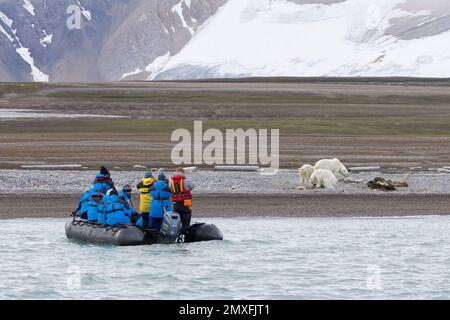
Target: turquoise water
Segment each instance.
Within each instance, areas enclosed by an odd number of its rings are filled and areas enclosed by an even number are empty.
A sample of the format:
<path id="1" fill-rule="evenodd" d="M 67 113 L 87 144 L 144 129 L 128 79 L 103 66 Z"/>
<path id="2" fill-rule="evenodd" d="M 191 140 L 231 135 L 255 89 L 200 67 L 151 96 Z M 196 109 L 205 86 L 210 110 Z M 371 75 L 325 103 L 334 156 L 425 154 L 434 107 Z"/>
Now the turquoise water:
<path id="1" fill-rule="evenodd" d="M 79 298 L 94 299 L 115 298 L 162 299 L 331 299 L 373 298 L 394 299 L 450 298 L 450 217 L 434 217 L 402 218 L 279 218 L 203 219 L 217 225 L 223 230 L 226 240 L 204 243 L 131 247 L 118 247 L 81 244 L 67 240 L 64 233 L 64 219 L 50 219 L 0 220 L 0 299 L 68 299 Z"/>

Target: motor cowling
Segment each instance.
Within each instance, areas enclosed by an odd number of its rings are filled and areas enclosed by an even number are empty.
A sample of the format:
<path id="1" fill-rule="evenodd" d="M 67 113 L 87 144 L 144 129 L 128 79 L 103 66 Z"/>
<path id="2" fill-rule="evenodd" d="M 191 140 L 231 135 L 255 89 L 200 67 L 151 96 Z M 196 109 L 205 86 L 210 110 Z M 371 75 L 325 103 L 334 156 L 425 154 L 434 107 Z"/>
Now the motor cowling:
<path id="1" fill-rule="evenodd" d="M 161 228 L 161 233 L 165 236 L 172 238 L 177 238 L 180 234 L 182 225 L 181 223 L 181 219 L 179 214 L 175 212 L 165 212 Z"/>

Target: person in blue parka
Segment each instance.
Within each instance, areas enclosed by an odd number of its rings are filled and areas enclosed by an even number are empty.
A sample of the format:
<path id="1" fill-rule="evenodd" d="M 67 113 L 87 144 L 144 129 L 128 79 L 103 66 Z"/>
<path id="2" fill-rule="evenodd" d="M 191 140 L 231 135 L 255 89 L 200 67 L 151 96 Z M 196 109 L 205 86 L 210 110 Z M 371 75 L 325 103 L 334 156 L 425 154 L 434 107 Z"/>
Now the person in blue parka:
<path id="1" fill-rule="evenodd" d="M 133 205 L 132 196 L 132 188 L 131 186 L 127 184 L 122 189 L 119 193 L 119 201 L 121 201 L 125 206 L 128 211 L 128 213 L 131 217 L 131 223 L 134 224 L 136 223 L 140 216 L 135 210 Z"/>
<path id="2" fill-rule="evenodd" d="M 88 208 L 88 204 L 91 199 L 91 197 L 92 193 L 90 189 L 82 194 L 81 199 L 80 197 L 78 208 L 73 212 L 74 214 L 79 213 L 80 217 L 86 217 L 87 215 Z"/>
<path id="3" fill-rule="evenodd" d="M 152 190 L 149 192 L 152 198 L 152 202 L 150 208 L 150 221 L 149 219 L 151 229 L 160 229 L 163 221 L 163 217 L 165 212 L 172 212 L 172 207 L 171 200 L 172 194 L 165 181 L 167 180 L 164 174 L 160 174 L 158 177 L 158 181 L 154 183 Z M 139 219 L 135 225 L 142 226 L 142 219 Z"/>
<path id="4" fill-rule="evenodd" d="M 72 212 L 74 216 L 78 214 L 82 218 L 87 218 L 88 204 L 92 199 L 91 196 L 96 193 L 101 193 L 106 194 L 110 190 L 116 190 L 114 184 L 113 180 L 111 178 L 109 170 L 103 166 L 102 166 L 99 173 L 97 174 L 92 186 L 90 190 L 86 191 L 80 198 L 78 206 L 76 210 Z"/>
<path id="5" fill-rule="evenodd" d="M 132 188 L 129 184 L 125 185 L 119 193 L 119 198 L 122 199 L 127 202 L 128 205 L 132 208 L 133 208 L 132 195 L 131 196 Z"/>
<path id="6" fill-rule="evenodd" d="M 112 225 L 121 224 L 123 225 L 130 224 L 131 220 L 131 216 L 130 209 L 126 207 L 126 205 L 122 202 L 120 200 L 116 191 L 112 191 L 109 197 L 108 201 L 105 205 L 104 210 L 106 217 L 106 225 Z"/>
<path id="7" fill-rule="evenodd" d="M 78 207 L 73 213 L 73 214 L 77 214 L 78 213 L 81 218 L 86 219 L 88 214 L 88 210 L 90 201 L 92 201 L 92 195 L 100 192 L 98 190 L 96 187 L 92 187 L 91 189 L 85 192 L 84 192 L 79 201 L 79 203 Z"/>
<path id="8" fill-rule="evenodd" d="M 114 183 L 112 179 L 109 171 L 106 167 L 102 166 L 99 173 L 97 174 L 93 183 L 93 188 L 97 190 L 99 192 L 106 194 L 107 191 L 111 189 L 116 190 Z"/>
<path id="9" fill-rule="evenodd" d="M 87 219 L 91 222 L 97 222 L 99 214 L 103 213 L 103 194 L 99 193 L 95 193 L 90 196 L 92 200 L 88 202 Z"/>

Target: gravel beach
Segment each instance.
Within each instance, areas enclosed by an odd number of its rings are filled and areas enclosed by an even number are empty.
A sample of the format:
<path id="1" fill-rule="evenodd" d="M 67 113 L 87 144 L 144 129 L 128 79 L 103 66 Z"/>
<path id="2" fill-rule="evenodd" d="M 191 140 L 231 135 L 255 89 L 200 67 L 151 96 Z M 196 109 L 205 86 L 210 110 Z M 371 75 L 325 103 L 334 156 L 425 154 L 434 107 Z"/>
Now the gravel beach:
<path id="1" fill-rule="evenodd" d="M 450 174 L 445 172 L 419 172 L 412 174 L 409 180 L 410 187 L 391 192 L 372 190 L 366 187 L 366 182 L 379 175 L 389 179 L 399 180 L 404 174 L 383 174 L 379 172 L 367 172 L 353 173 L 344 181 L 339 181 L 338 190 L 310 189 L 300 185 L 296 170 L 282 171 L 276 175 L 266 176 L 253 172 L 228 172 L 200 171 L 188 174 L 196 186 L 194 194 L 194 217 L 231 217 L 250 216 L 293 217 L 349 217 L 370 216 L 375 217 L 390 216 L 439 215 L 450 214 L 450 187 L 448 183 Z M 0 170 L 0 219 L 36 217 L 67 217 L 76 206 L 81 193 L 89 187 L 96 171 L 11 170 Z M 112 171 L 112 176 L 117 186 L 129 183 L 135 186 L 143 174 L 143 171 Z M 134 203 L 137 208 L 139 195 L 134 192 Z"/>
<path id="2" fill-rule="evenodd" d="M 332 217 L 389 217 L 427 215 L 450 215 L 450 196 L 440 194 L 416 195 L 400 195 L 391 193 L 376 195 L 371 194 L 345 195 L 303 194 L 299 195 L 289 194 L 284 195 L 276 194 L 272 195 L 200 194 L 194 197 L 193 208 L 194 212 L 193 219 L 208 217 L 315 217 L 319 218 Z M 67 218 L 76 206 L 79 196 L 72 194 L 46 195 L 38 194 L 24 195 L 0 194 L 0 219 L 29 218 Z M 136 205 L 138 200 L 136 196 L 134 200 Z"/>
<path id="3" fill-rule="evenodd" d="M 349 177 L 338 182 L 338 190 L 310 189 L 300 184 L 296 170 L 283 170 L 275 175 L 262 175 L 257 172 L 237 172 L 199 171 L 188 174 L 195 186 L 194 194 L 239 194 L 246 195 L 253 194 L 257 195 L 284 194 L 381 194 L 385 192 L 367 188 L 366 183 L 375 177 L 380 176 L 394 181 L 403 178 L 403 172 L 398 174 L 375 172 L 366 172 L 350 173 Z M 0 193 L 13 194 L 31 193 L 36 194 L 80 194 L 89 189 L 97 171 L 19 170 L 0 170 Z M 450 172 L 443 172 L 432 171 L 428 172 L 415 172 L 408 178 L 409 188 L 400 188 L 394 193 L 399 194 L 450 194 Z M 144 175 L 144 171 L 111 171 L 112 177 L 118 187 L 128 184 L 135 186 Z M 165 172 L 169 177 L 172 172 Z"/>

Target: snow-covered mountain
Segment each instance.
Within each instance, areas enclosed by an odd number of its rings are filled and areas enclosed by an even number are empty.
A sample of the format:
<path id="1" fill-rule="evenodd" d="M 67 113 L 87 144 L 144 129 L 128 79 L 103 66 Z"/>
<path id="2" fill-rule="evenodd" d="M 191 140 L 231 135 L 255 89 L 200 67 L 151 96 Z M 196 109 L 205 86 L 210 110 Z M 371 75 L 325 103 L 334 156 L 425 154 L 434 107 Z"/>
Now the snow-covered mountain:
<path id="1" fill-rule="evenodd" d="M 229 0 L 178 54 L 170 58 L 162 69 L 150 79 L 183 79 L 258 76 L 395 76 L 450 77 L 450 0 L 444 0 L 300 0 Z"/>
<path id="2" fill-rule="evenodd" d="M 102 81 L 136 77 L 144 80 L 156 71 L 154 61 L 160 61 L 162 57 L 176 54 L 192 37 L 198 29 L 227 0 L 0 0 L 0 81 Z"/>
<path id="3" fill-rule="evenodd" d="M 405 76 L 450 77 L 450 0 L 48 0 L 0 0 L 0 81 L 111 81 L 125 79 L 187 79 L 256 76 Z M 71 28 L 78 18 L 79 28 Z"/>

